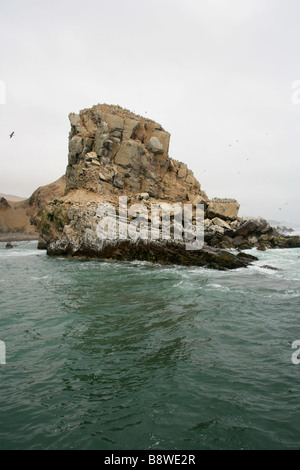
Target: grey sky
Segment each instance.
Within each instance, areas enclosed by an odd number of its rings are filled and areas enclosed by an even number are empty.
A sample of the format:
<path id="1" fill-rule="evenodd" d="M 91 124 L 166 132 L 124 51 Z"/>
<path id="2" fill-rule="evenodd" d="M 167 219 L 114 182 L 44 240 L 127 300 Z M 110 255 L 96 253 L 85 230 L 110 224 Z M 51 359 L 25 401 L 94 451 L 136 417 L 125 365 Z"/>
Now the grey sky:
<path id="1" fill-rule="evenodd" d="M 81 1 L 0 0 L 0 80 L 6 84 L 6 104 L 0 104 L 0 192 L 28 196 L 39 186 L 53 182 L 65 172 L 67 161 L 69 124 L 68 114 L 100 103 L 117 104 L 155 120 L 171 133 L 170 156 L 189 165 L 209 197 L 234 197 L 241 203 L 240 215 L 260 216 L 300 224 L 300 193 L 298 180 L 300 172 L 300 105 L 292 102 L 292 83 L 300 79 L 299 55 L 300 33 L 300 2 L 289 0 L 90 0 Z M 16 135 L 9 139 L 12 130 Z"/>

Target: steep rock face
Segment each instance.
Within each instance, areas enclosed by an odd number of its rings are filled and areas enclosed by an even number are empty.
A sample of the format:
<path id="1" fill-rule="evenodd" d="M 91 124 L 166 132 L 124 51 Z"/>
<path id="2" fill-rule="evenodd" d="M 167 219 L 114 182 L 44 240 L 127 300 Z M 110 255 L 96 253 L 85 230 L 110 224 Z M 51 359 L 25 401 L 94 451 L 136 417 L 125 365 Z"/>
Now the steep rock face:
<path id="1" fill-rule="evenodd" d="M 131 195 L 138 192 L 143 193 L 148 193 L 150 197 L 161 199 L 171 199 L 179 202 L 192 199 L 200 193 L 200 184 L 184 163 L 180 163 L 170 158 L 168 154 L 169 150 L 170 134 L 164 130 L 161 126 L 153 121 L 134 114 L 117 106 L 97 105 L 90 109 L 83 110 L 78 114 L 71 113 L 69 116 L 71 127 L 69 138 L 69 151 L 66 186 L 67 190 L 84 189 L 102 195 L 118 195 L 122 192 Z"/>

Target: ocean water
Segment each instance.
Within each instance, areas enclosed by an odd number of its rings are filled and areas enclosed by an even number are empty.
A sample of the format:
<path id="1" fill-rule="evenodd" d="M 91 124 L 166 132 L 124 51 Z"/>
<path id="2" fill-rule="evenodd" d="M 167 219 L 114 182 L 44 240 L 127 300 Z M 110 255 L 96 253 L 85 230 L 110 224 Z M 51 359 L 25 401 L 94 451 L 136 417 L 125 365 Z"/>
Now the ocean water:
<path id="1" fill-rule="evenodd" d="M 300 366 L 292 362 L 293 342 L 300 339 L 300 249 L 283 250 L 247 251 L 260 257 L 250 268 L 224 272 L 188 267 L 165 267 L 143 263 L 111 263 L 48 258 L 44 251 L 36 250 L 37 242 L 19 242 L 15 250 L 5 250 L 5 243 L 0 243 L 0 339 L 5 345 L 7 363 L 0 365 L 0 449 L 200 450 L 207 449 L 300 449 Z M 275 266 L 278 270 L 261 267 L 265 265 Z"/>

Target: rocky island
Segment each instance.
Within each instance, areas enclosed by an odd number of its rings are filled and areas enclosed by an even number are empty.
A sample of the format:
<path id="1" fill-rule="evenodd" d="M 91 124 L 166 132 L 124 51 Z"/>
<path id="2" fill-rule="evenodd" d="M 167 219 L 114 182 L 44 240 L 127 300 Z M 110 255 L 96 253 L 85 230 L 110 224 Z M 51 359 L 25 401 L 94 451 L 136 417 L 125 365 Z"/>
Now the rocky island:
<path id="1" fill-rule="evenodd" d="M 69 115 L 70 124 L 68 165 L 65 176 L 51 185 L 39 189 L 23 204 L 31 224 L 39 232 L 39 248 L 47 249 L 48 255 L 130 261 L 137 260 L 170 264 L 193 265 L 219 269 L 231 269 L 244 267 L 257 258 L 245 254 L 242 250 L 255 247 L 261 250 L 268 248 L 300 247 L 300 238 L 281 234 L 261 218 L 238 217 L 239 205 L 235 199 L 209 199 L 192 172 L 185 163 L 176 161 L 169 156 L 170 134 L 157 123 L 120 107 L 101 104 Z M 189 231 L 196 234 L 198 209 L 202 207 L 202 242 L 201 247 L 187 249 L 183 234 L 187 232 L 185 225 L 185 207 L 189 207 L 190 213 Z M 113 228 L 114 236 L 103 238 L 99 230 L 105 212 L 106 227 Z M 0 210 L 0 226 L 2 213 L 9 214 L 9 204 L 2 200 Z M 131 225 L 135 229 L 132 237 L 126 227 Z M 168 233 L 164 238 L 162 231 L 163 221 Z M 154 225 L 156 230 L 156 237 L 151 236 Z M 159 208 L 153 216 L 152 208 Z M 127 207 L 124 213 L 124 201 Z M 167 217 L 163 219 L 164 210 Z"/>

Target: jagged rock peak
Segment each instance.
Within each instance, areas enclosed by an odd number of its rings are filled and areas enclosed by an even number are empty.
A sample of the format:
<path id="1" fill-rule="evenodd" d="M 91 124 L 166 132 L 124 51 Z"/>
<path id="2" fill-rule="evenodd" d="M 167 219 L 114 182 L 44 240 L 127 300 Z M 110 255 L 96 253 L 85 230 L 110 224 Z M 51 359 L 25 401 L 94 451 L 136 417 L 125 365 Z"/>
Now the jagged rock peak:
<path id="1" fill-rule="evenodd" d="M 177 201 L 192 200 L 200 194 L 207 200 L 206 194 L 200 191 L 200 185 L 187 165 L 176 161 L 169 157 L 169 150 L 170 134 L 164 130 L 161 125 L 147 118 L 140 116 L 120 107 L 103 104 L 99 104 L 91 108 L 82 110 L 79 114 L 71 113 L 69 117 L 71 126 L 69 137 L 69 150 L 66 187 L 68 191 L 76 189 L 83 189 L 104 195 L 112 194 L 117 195 L 125 191 L 129 195 L 140 193 L 148 193 L 150 197 Z"/>

